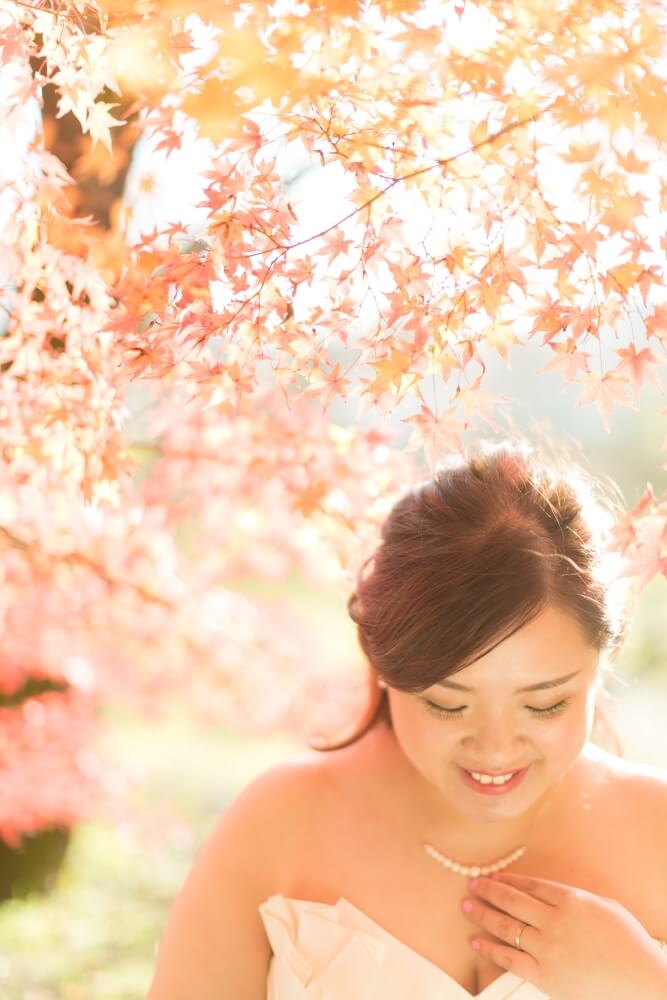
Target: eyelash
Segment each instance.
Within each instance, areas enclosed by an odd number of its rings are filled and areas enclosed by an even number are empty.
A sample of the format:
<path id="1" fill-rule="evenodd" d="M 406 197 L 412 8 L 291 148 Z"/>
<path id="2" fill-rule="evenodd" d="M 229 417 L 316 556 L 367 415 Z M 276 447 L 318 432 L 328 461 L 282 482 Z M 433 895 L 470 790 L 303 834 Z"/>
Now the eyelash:
<path id="1" fill-rule="evenodd" d="M 565 698 L 551 706 L 541 709 L 530 706 L 524 706 L 532 713 L 543 718 L 554 716 L 562 712 L 572 699 Z M 456 709 L 447 709 L 441 706 L 435 704 L 426 699 L 422 699 L 428 711 L 440 717 L 452 717 L 460 715 L 466 706 L 461 706 Z"/>

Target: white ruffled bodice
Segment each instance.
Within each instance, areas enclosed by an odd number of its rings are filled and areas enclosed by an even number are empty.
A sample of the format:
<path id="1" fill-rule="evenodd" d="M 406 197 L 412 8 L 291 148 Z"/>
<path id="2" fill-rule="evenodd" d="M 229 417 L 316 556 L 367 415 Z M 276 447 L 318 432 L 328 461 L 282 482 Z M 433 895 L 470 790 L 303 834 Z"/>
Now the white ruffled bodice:
<path id="1" fill-rule="evenodd" d="M 275 893 L 260 905 L 259 909 L 273 952 L 267 982 L 267 1000 L 511 1000 L 550 1000 L 547 996 L 532 984 L 507 970 L 477 995 L 471 994 L 443 970 L 401 942 L 343 897 L 333 904 L 296 899 Z"/>

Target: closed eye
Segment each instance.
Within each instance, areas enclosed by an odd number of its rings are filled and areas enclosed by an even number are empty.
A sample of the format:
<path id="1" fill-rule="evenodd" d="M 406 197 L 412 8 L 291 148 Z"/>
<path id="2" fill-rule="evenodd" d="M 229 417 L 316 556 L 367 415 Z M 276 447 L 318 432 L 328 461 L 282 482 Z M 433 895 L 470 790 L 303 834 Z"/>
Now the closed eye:
<path id="1" fill-rule="evenodd" d="M 540 708 L 526 705 L 525 708 L 535 715 L 543 717 L 550 717 L 559 714 L 570 702 L 571 698 L 565 698 L 552 705 L 544 708 Z M 427 710 L 432 713 L 441 717 L 455 717 L 460 715 L 467 706 L 463 705 L 453 709 L 445 708 L 434 703 L 427 699 L 421 699 L 424 703 Z"/>

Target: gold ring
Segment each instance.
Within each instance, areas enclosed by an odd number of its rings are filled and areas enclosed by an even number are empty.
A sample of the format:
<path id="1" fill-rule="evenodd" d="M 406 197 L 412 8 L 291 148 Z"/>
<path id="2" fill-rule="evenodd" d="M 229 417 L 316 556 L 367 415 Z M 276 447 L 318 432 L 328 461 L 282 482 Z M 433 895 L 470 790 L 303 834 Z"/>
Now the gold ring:
<path id="1" fill-rule="evenodd" d="M 514 941 L 515 946 L 519 948 L 520 946 L 520 939 L 522 934 L 525 929 L 529 924 L 524 922 L 517 931 L 516 930 Z"/>

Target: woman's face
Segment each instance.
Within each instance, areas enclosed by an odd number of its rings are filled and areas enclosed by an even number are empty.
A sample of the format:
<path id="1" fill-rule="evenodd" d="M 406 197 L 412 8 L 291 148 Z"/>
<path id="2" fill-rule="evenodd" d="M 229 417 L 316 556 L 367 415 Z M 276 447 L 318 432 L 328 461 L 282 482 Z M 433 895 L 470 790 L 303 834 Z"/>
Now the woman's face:
<path id="1" fill-rule="evenodd" d="M 440 793 L 434 801 L 472 820 L 510 820 L 532 809 L 550 789 L 555 788 L 580 754 L 593 729 L 596 694 L 600 682 L 599 651 L 588 645 L 574 617 L 550 607 L 479 659 L 448 679 L 417 694 L 388 689 L 394 734 L 401 749 L 421 777 Z M 482 784 L 462 771 L 507 773 L 526 768 L 524 774 L 506 785 Z M 542 684 L 542 689 L 521 690 Z M 548 688 L 544 684 L 560 680 Z"/>

